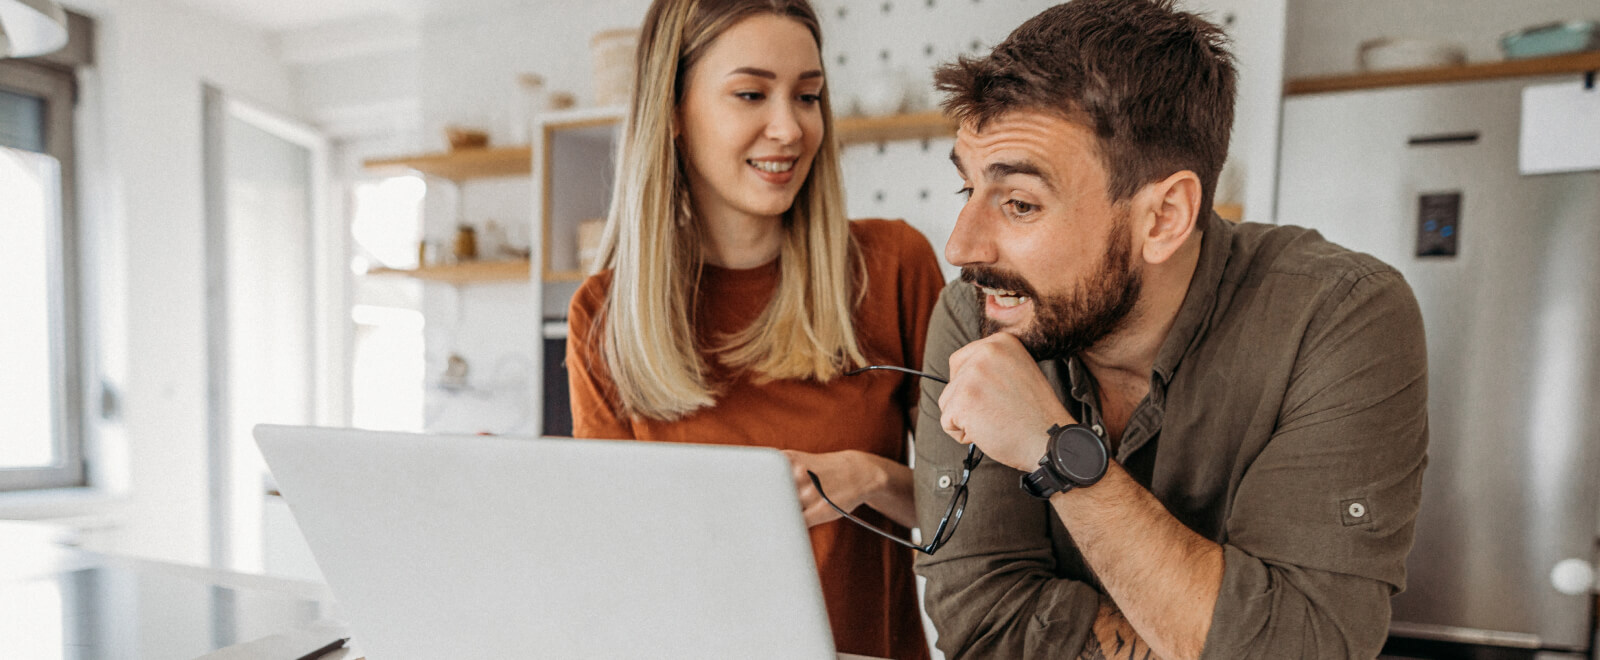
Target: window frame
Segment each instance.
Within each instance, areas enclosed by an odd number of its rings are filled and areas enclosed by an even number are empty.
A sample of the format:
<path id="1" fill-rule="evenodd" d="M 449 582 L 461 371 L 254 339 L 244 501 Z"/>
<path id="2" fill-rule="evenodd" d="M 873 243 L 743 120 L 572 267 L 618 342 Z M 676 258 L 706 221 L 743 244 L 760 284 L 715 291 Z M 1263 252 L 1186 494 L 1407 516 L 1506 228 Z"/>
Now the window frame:
<path id="1" fill-rule="evenodd" d="M 0 60 L 0 89 L 44 99 L 44 154 L 57 159 L 60 169 L 60 223 L 50 229 L 49 288 L 51 337 L 59 338 L 51 346 L 53 440 L 62 463 L 51 467 L 0 469 L 0 493 L 88 486 L 85 446 L 85 406 L 82 315 L 80 279 L 79 220 L 77 209 L 74 110 L 77 92 L 75 76 L 70 69 L 22 60 Z"/>

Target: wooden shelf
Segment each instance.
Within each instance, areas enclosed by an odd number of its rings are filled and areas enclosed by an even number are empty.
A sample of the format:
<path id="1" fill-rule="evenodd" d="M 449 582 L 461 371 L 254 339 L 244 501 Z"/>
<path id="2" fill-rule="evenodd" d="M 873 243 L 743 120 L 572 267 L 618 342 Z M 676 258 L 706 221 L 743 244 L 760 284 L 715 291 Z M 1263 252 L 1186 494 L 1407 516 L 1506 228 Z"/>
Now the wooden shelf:
<path id="1" fill-rule="evenodd" d="M 457 150 L 446 152 L 366 160 L 363 167 L 375 171 L 412 171 L 456 181 L 484 178 L 526 176 L 531 173 L 532 157 L 530 145 Z M 954 136 L 955 125 L 936 110 L 922 113 L 876 117 L 838 119 L 835 127 L 843 144 Z M 601 118 L 584 122 L 581 127 L 607 125 L 621 120 Z M 573 127 L 562 126 L 563 131 Z"/>
<path id="2" fill-rule="evenodd" d="M 363 166 L 370 170 L 381 171 L 416 171 L 424 174 L 457 181 L 481 178 L 527 176 L 531 173 L 531 147 L 526 145 L 517 146 L 464 149 L 447 152 L 402 157 L 367 160 Z"/>
<path id="3" fill-rule="evenodd" d="M 858 117 L 840 118 L 834 123 L 840 144 L 932 138 L 953 137 L 956 131 L 956 124 L 945 117 L 940 110 L 876 117 Z"/>
<path id="4" fill-rule="evenodd" d="M 369 275 L 394 276 L 404 276 L 424 280 L 458 285 L 478 283 L 528 281 L 531 274 L 531 264 L 529 260 L 513 260 L 475 261 L 421 267 L 416 269 L 397 269 L 379 268 L 368 272 Z"/>
<path id="5" fill-rule="evenodd" d="M 1285 84 L 1284 92 L 1286 96 L 1403 86 L 1479 81 L 1515 77 L 1584 73 L 1600 71 L 1600 50 L 1563 55 L 1472 64 L 1449 67 L 1372 72 L 1331 76 L 1294 79 Z"/>
<path id="6" fill-rule="evenodd" d="M 948 119 L 939 111 L 924 112 L 873 117 L 848 117 L 836 119 L 835 130 L 842 144 L 928 138 L 949 137 L 955 134 L 956 124 Z M 560 131 L 608 125 L 620 122 L 620 117 L 599 117 L 553 125 L 553 129 Z"/>
<path id="7" fill-rule="evenodd" d="M 543 273 L 543 281 L 548 282 L 581 282 L 586 276 L 582 271 L 576 270 L 548 270 Z"/>

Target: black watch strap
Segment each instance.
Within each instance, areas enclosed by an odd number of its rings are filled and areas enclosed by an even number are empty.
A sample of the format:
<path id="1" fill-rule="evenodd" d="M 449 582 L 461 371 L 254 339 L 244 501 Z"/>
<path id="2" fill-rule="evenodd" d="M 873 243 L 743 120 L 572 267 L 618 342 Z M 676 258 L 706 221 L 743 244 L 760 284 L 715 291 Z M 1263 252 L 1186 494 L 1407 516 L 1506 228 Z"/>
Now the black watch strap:
<path id="1" fill-rule="evenodd" d="M 1020 486 L 1023 491 L 1036 498 L 1045 499 L 1058 492 L 1066 492 L 1076 487 L 1092 485 L 1103 476 L 1108 458 L 1103 441 L 1094 430 L 1081 424 L 1073 424 L 1068 426 L 1054 425 L 1048 430 L 1049 438 L 1045 454 L 1039 461 L 1039 468 L 1022 476 Z M 1062 438 L 1068 435 L 1079 436 L 1066 441 L 1079 443 L 1062 448 L 1081 457 L 1090 458 L 1089 465 L 1083 465 L 1081 460 L 1072 461 L 1058 468 L 1053 459 L 1057 456 Z M 1084 442 L 1087 437 L 1089 444 L 1089 454 L 1083 454 Z"/>
<path id="2" fill-rule="evenodd" d="M 1033 472 L 1022 475 L 1020 485 L 1023 491 L 1029 495 L 1041 499 L 1047 499 L 1054 493 L 1067 491 L 1073 488 L 1073 484 L 1057 479 L 1048 466 L 1043 465 Z"/>

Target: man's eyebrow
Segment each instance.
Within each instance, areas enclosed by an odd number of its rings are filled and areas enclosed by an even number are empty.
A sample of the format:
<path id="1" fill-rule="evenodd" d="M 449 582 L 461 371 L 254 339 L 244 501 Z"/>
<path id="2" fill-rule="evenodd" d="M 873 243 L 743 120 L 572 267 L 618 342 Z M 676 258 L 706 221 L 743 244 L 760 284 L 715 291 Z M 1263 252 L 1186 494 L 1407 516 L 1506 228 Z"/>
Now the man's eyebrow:
<path id="1" fill-rule="evenodd" d="M 736 75 L 750 75 L 775 81 L 778 77 L 776 73 L 768 70 L 752 67 L 740 67 L 729 73 L 729 77 Z M 799 77 L 800 81 L 815 78 L 819 78 L 823 76 L 823 72 L 820 69 L 803 72 Z"/>
<path id="2" fill-rule="evenodd" d="M 1022 175 L 1034 177 L 1042 183 L 1053 193 L 1055 188 L 1051 181 L 1036 164 L 1026 161 L 1015 161 L 1011 162 L 998 162 L 989 164 L 986 168 L 986 172 L 991 179 L 999 179 L 1014 175 Z"/>
<path id="3" fill-rule="evenodd" d="M 990 179 L 999 179 L 1012 175 L 1020 174 L 1034 177 L 1041 181 L 1052 193 L 1057 192 L 1051 181 L 1037 165 L 1026 161 L 1000 162 L 989 164 L 984 170 Z M 949 156 L 950 160 L 962 177 L 967 179 L 967 174 L 960 158 L 953 148 Z"/>

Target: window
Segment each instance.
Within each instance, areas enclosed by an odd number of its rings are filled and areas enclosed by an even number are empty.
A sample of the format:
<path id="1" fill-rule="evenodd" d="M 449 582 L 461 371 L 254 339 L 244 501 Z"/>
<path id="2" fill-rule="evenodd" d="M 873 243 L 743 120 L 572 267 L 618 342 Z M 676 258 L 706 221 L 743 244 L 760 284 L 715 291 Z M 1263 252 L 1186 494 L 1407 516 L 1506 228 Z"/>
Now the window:
<path id="1" fill-rule="evenodd" d="M 418 264 L 418 239 L 422 224 L 422 204 L 427 184 L 417 176 L 402 176 L 358 182 L 354 187 L 351 232 L 354 243 L 353 272 L 357 274 L 350 314 L 355 327 L 351 381 L 353 427 L 376 429 L 419 431 L 424 428 L 424 325 L 421 310 L 421 284 L 406 278 L 364 277 L 369 267 L 415 268 Z"/>
<path id="2" fill-rule="evenodd" d="M 0 321 L 0 491 L 84 485 L 81 376 L 73 172 L 72 114 L 74 83 L 72 74 L 46 66 L 0 60 L 0 228 L 0 286 L 6 291 Z"/>

